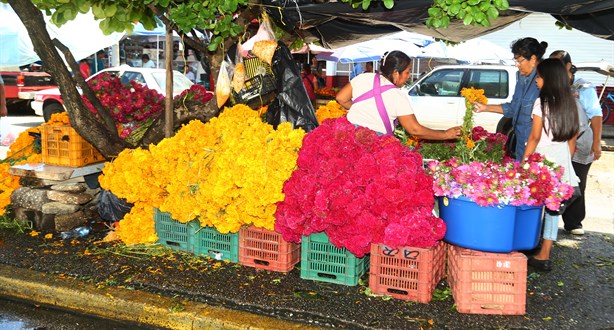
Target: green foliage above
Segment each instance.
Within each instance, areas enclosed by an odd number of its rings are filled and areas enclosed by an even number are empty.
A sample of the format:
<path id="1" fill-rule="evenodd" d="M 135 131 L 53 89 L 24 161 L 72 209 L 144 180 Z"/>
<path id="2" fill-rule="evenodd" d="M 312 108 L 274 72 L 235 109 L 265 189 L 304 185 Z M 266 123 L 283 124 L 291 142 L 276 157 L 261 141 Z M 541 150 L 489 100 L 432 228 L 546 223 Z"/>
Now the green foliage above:
<path id="1" fill-rule="evenodd" d="M 465 25 L 490 26 L 492 20 L 496 19 L 499 15 L 499 11 L 509 9 L 509 4 L 507 0 L 434 0 L 433 5 L 428 10 L 429 17 L 425 24 L 430 28 L 448 28 L 451 19 L 457 19 L 462 20 Z"/>
<path id="2" fill-rule="evenodd" d="M 146 29 L 151 30 L 156 28 L 155 9 L 165 14 L 177 27 L 179 31 L 186 33 L 195 28 L 205 30 L 213 34 L 213 38 L 208 47 L 213 52 L 226 38 L 235 37 L 243 32 L 243 28 L 236 23 L 232 16 L 242 7 L 248 5 L 248 0 L 187 0 L 181 1 L 157 0 L 32 0 L 33 4 L 50 15 L 54 24 L 60 26 L 75 18 L 78 13 L 86 13 L 91 9 L 96 19 L 101 19 L 100 28 L 106 35 L 115 32 L 132 32 L 135 22 L 140 22 Z"/>
<path id="3" fill-rule="evenodd" d="M 463 21 L 465 25 L 490 26 L 492 20 L 498 18 L 500 10 L 507 10 L 509 6 L 508 0 L 434 0 L 432 5 L 428 10 L 429 17 L 426 22 L 427 27 L 432 28 L 447 28 L 452 19 L 458 19 Z M 347 2 L 354 8 L 362 7 L 366 12 L 372 3 L 377 2 L 382 2 L 385 8 L 390 9 L 394 7 L 395 0 L 342 0 L 342 2 Z"/>

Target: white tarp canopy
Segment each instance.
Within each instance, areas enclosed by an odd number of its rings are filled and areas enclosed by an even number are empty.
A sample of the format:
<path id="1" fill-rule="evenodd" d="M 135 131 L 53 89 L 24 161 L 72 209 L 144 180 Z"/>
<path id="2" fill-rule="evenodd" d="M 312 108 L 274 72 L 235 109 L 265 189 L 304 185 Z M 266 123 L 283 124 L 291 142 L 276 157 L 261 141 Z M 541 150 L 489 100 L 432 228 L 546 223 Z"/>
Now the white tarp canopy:
<path id="1" fill-rule="evenodd" d="M 329 49 L 309 44 L 309 48 L 319 60 L 325 60 L 343 63 L 355 63 L 379 60 L 385 52 L 395 50 L 404 51 L 409 57 L 420 58 L 452 58 L 460 61 L 474 63 L 494 63 L 511 64 L 513 60 L 513 55 L 510 50 L 499 46 L 491 42 L 477 38 L 452 46 L 448 46 L 440 41 L 435 41 L 432 37 L 410 32 L 400 32 L 335 49 Z"/>
<path id="2" fill-rule="evenodd" d="M 62 43 L 69 48 L 74 57 L 77 61 L 91 55 L 104 48 L 117 44 L 125 33 L 113 33 L 107 36 L 103 34 L 99 27 L 99 21 L 96 21 L 91 13 L 86 14 L 78 14 L 76 18 L 60 27 L 56 26 L 49 22 L 51 17 L 45 16 L 47 27 L 51 39 L 57 38 Z M 33 63 L 40 60 L 39 56 L 36 53 L 28 34 L 27 30 L 19 18 L 8 4 L 0 3 L 0 67 L 16 67 Z"/>
<path id="3" fill-rule="evenodd" d="M 344 63 L 353 63 L 380 60 L 384 53 L 388 51 L 397 50 L 405 52 L 409 57 L 416 57 L 421 54 L 423 48 L 434 41 L 431 37 L 415 33 L 402 31 L 367 41 L 335 49 L 329 49 L 312 45 L 309 46 L 310 50 L 318 55 L 316 57 L 320 60 L 325 60 Z"/>

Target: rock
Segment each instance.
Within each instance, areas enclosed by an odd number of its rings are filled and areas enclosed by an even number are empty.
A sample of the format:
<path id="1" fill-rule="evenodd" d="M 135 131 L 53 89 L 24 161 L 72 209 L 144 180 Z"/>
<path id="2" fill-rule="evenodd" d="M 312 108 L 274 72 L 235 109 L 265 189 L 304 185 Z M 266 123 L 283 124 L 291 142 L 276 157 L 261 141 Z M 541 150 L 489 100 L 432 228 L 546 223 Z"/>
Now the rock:
<path id="1" fill-rule="evenodd" d="M 27 227 L 30 223 L 35 230 L 44 231 L 52 231 L 54 228 L 54 220 L 55 216 L 51 214 L 44 214 L 40 211 L 37 211 L 20 207 L 16 207 L 18 208 L 14 208 L 15 214 L 15 219 L 20 222 L 24 223 Z"/>
<path id="2" fill-rule="evenodd" d="M 59 232 L 67 231 L 87 223 L 88 219 L 85 213 L 81 211 L 78 211 L 74 213 L 57 215 L 55 217 L 55 230 Z"/>
<path id="3" fill-rule="evenodd" d="M 62 191 L 49 190 L 47 193 L 47 198 L 53 201 L 69 204 L 81 205 L 86 203 L 93 199 L 93 196 L 88 194 L 82 193 L 71 193 Z"/>
<path id="4" fill-rule="evenodd" d="M 50 187 L 51 190 L 58 191 L 76 193 L 80 193 L 86 191 L 87 187 L 85 184 L 81 183 L 63 183 L 61 184 L 57 184 Z"/>
<path id="5" fill-rule="evenodd" d="M 52 214 L 57 215 L 74 213 L 80 209 L 80 205 L 71 205 L 58 202 L 48 202 L 42 206 L 42 212 L 46 214 Z"/>
<path id="6" fill-rule="evenodd" d="M 27 187 L 20 187 L 14 191 L 11 195 L 11 203 L 15 208 L 19 207 L 33 210 L 38 211 L 42 211 L 43 205 L 50 201 L 47 195 L 47 190 L 34 189 Z"/>

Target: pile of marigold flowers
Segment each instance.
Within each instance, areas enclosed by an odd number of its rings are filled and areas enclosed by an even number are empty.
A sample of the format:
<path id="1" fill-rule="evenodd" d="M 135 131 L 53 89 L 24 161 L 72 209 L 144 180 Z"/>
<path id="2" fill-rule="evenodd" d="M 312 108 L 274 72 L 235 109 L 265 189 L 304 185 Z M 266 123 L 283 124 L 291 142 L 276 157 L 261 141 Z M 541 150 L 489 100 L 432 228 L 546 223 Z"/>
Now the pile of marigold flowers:
<path id="1" fill-rule="evenodd" d="M 146 150 L 138 148 L 125 150 L 112 162 L 106 164 L 102 175 L 99 179 L 102 187 L 134 204 L 133 210 L 121 221 L 117 229 L 119 237 L 127 244 L 153 242 L 157 239 L 152 216 L 154 207 L 171 214 L 172 218 L 183 223 L 198 219 L 202 226 L 212 226 L 222 233 L 237 232 L 243 224 L 274 230 L 276 203 L 285 199 L 281 189 L 295 168 L 299 150 L 305 133 L 300 129 L 293 130 L 291 123 L 282 123 L 275 129 L 260 119 L 259 113 L 244 105 L 237 105 L 224 111 L 207 123 L 193 121 L 183 127 L 175 136 L 165 139 Z"/>
<path id="2" fill-rule="evenodd" d="M 333 100 L 324 105 L 320 106 L 317 110 L 315 114 L 319 124 L 321 124 L 325 120 L 331 118 L 335 119 L 346 115 L 348 111 L 344 108 L 337 102 Z"/>

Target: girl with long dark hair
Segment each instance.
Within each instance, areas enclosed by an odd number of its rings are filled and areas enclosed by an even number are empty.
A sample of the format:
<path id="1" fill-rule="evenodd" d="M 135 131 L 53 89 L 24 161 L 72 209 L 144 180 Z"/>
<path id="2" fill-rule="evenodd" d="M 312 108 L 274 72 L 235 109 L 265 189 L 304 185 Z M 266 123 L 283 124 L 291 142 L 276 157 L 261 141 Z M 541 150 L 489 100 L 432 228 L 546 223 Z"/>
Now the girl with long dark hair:
<path id="1" fill-rule="evenodd" d="M 547 159 L 564 168 L 564 173 L 562 177 L 562 181 L 573 186 L 578 186 L 578 181 L 571 163 L 571 155 L 575 147 L 575 142 L 579 127 L 577 103 L 569 87 L 569 79 L 566 68 L 560 60 L 551 58 L 544 60 L 538 64 L 537 69 L 536 85 L 540 91 L 539 98 L 535 101 L 532 114 L 532 127 L 523 157 L 525 159 L 534 152 L 544 155 Z M 548 271 L 552 269 L 552 264 L 550 260 L 550 255 L 553 244 L 557 238 L 560 215 L 553 215 L 546 213 L 544 217 L 544 229 L 542 246 L 539 252 L 528 260 L 529 265 L 535 268 Z"/>

